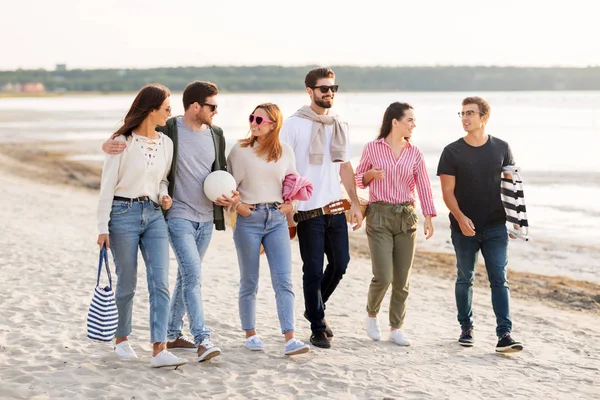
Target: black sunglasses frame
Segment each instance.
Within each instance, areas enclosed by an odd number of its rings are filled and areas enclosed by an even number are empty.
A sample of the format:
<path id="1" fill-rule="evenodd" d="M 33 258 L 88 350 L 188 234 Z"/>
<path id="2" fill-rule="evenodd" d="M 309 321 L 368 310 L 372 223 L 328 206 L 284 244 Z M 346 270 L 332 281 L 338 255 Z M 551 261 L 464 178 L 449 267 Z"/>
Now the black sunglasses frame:
<path id="1" fill-rule="evenodd" d="M 325 94 L 329 92 L 330 89 L 333 93 L 336 93 L 338 91 L 339 87 L 339 85 L 332 85 L 330 86 L 326 85 L 323 85 L 319 86 L 312 86 L 310 87 L 314 90 L 318 88 L 322 94 Z"/>
<path id="2" fill-rule="evenodd" d="M 217 104 L 203 103 L 202 103 L 198 101 L 193 101 L 189 104 L 197 103 L 201 106 L 203 107 L 206 106 L 210 107 L 212 113 L 213 112 L 218 108 L 218 106 Z"/>

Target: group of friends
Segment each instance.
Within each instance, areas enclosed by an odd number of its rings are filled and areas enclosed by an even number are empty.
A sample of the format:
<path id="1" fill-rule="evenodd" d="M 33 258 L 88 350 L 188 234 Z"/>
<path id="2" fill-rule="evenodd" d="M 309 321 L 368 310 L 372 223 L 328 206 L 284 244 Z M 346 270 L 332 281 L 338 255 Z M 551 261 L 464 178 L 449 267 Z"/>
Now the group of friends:
<path id="1" fill-rule="evenodd" d="M 335 334 L 325 318 L 326 305 L 345 274 L 350 261 L 348 223 L 357 231 L 365 220 L 373 273 L 367 296 L 365 324 L 368 337 L 376 341 L 382 339 L 378 316 L 387 289 L 392 286 L 389 314 L 389 339 L 402 347 L 412 343 L 402 330 L 406 312 L 410 273 L 414 258 L 419 218 L 415 206 L 417 194 L 424 218 L 423 231 L 428 240 L 434 233 L 433 218 L 437 215 L 423 153 L 410 141 L 416 122 L 415 110 L 409 103 L 395 102 L 386 108 L 378 137 L 366 145 L 355 173 L 350 160 L 349 125 L 331 110 L 338 88 L 333 69 L 321 67 L 308 71 L 304 83 L 311 102 L 286 119 L 275 103 L 258 104 L 249 115 L 249 135 L 237 142 L 226 157 L 226 143 L 222 129 L 212 123 L 218 111 L 218 88 L 213 82 L 197 81 L 188 84 L 183 93 L 184 115 L 171 118 L 170 91 L 160 84 L 148 84 L 139 91 L 124 119 L 123 125 L 101 146 L 105 154 L 98 209 L 98 245 L 111 249 L 117 274 L 115 297 L 119 315 L 114 352 L 122 359 L 138 358 L 128 338 L 132 331 L 132 307 L 137 283 L 138 249 L 145 261 L 149 298 L 152 367 L 179 366 L 188 362 L 174 351 L 196 352 L 198 361 L 206 361 L 221 354 L 221 349 L 211 341 L 211 331 L 206 327 L 202 294 L 202 265 L 214 229 L 225 230 L 226 213 L 237 214 L 233 234 L 240 270 L 239 313 L 247 350 L 264 351 L 264 345 L 256 327 L 256 297 L 258 290 L 260 253 L 264 251 L 268 260 L 281 331 L 285 339 L 283 353 L 290 356 L 310 352 L 310 346 L 295 337 L 295 328 L 290 229 L 296 230 L 303 266 L 304 317 L 310 324 L 312 346 L 330 349 Z M 491 288 L 493 307 L 497 322 L 498 352 L 519 352 L 524 346 L 511 337 L 512 323 L 509 311 L 509 289 L 506 277 L 508 234 L 500 193 L 502 166 L 515 165 L 509 144 L 484 132 L 492 109 L 481 97 L 466 97 L 459 113 L 466 135 L 443 148 L 438 167 L 444 201 L 450 211 L 451 236 L 457 259 L 456 301 L 461 332 L 458 341 L 461 346 L 474 346 L 472 301 L 474 273 L 480 249 L 484 258 Z M 204 195 L 203 184 L 209 173 L 224 169 L 233 175 L 238 188 L 212 202 Z M 171 295 L 169 290 L 169 242 L 178 262 L 177 278 Z M 308 196 L 292 199 L 284 193 L 292 177 L 291 184 L 303 182 Z M 363 216 L 356 187 L 369 189 L 369 203 Z M 349 209 L 335 207 L 343 197 L 342 184 L 350 201 Z M 191 338 L 183 334 L 184 315 L 188 315 Z"/>

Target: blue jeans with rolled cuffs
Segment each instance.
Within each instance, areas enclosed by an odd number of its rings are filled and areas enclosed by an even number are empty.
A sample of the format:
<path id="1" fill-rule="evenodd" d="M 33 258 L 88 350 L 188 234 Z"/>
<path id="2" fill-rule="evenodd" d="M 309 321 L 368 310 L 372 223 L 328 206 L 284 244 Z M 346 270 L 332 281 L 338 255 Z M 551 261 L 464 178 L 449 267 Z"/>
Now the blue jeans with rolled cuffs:
<path id="1" fill-rule="evenodd" d="M 141 251 L 146 268 L 150 308 L 150 325 L 151 343 L 166 342 L 167 326 L 169 307 L 168 273 L 169 261 L 169 248 L 167 228 L 160 206 L 152 201 L 145 202 L 113 200 L 109 223 L 110 248 L 113 255 L 116 270 L 117 280 L 115 297 L 119 315 L 116 337 L 125 337 L 132 333 L 132 311 L 137 282 L 138 247 Z"/>
<path id="2" fill-rule="evenodd" d="M 509 310 L 510 294 L 506 272 L 508 261 L 508 233 L 505 225 L 494 225 L 485 228 L 471 237 L 465 236 L 459 231 L 452 230 L 451 235 L 456 254 L 457 264 L 457 278 L 455 286 L 455 294 L 458 313 L 457 317 L 462 329 L 469 329 L 473 327 L 472 299 L 473 295 L 473 284 L 478 256 L 480 249 L 484 259 L 488 277 L 491 288 L 491 298 L 497 324 L 496 333 L 499 338 L 513 329 Z"/>
<path id="3" fill-rule="evenodd" d="M 240 273 L 239 306 L 240 317 L 243 330 L 252 330 L 256 328 L 256 295 L 258 290 L 259 276 L 260 247 L 262 243 L 266 254 L 271 274 L 271 279 L 276 299 L 277 311 L 282 333 L 294 331 L 294 296 L 291 269 L 291 247 L 286 217 L 277 208 L 275 204 L 258 204 L 250 216 L 245 217 L 238 214 L 233 235 L 238 257 Z"/>
<path id="4" fill-rule="evenodd" d="M 202 293 L 202 262 L 211 240 L 213 229 L 213 222 L 196 222 L 181 218 L 169 218 L 167 222 L 171 244 L 178 262 L 178 273 L 171 300 L 170 313 L 168 327 L 168 340 L 175 340 L 182 331 L 184 316 L 187 310 L 191 333 L 194 337 L 194 341 L 196 345 L 200 344 L 204 339 L 210 336 L 210 331 L 205 324 Z"/>

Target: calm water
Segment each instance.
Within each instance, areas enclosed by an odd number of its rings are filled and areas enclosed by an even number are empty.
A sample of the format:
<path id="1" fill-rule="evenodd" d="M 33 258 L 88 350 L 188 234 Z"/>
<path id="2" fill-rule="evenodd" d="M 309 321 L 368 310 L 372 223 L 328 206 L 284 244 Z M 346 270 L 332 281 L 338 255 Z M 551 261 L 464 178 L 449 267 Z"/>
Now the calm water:
<path id="1" fill-rule="evenodd" d="M 522 168 L 533 243 L 515 243 L 511 248 L 511 267 L 528 271 L 568 276 L 599 282 L 600 261 L 600 163 L 597 153 L 600 148 L 600 92 L 496 92 L 477 94 L 486 98 L 492 106 L 492 115 L 486 131 L 509 142 L 518 165 Z M 392 101 L 407 101 L 415 107 L 418 128 L 413 132 L 414 142 L 423 150 L 432 181 L 438 213 L 435 239 L 422 244 L 430 250 L 451 251 L 447 235 L 447 210 L 442 200 L 438 179 L 435 174 L 438 158 L 444 146 L 464 135 L 457 113 L 465 93 L 340 93 L 336 97 L 336 111 L 350 122 L 353 162 L 356 167 L 364 144 L 376 136 L 385 109 Z M 117 128 L 134 96 L 124 95 L 0 99 L 0 141 L 35 141 L 39 140 L 80 141 L 90 144 L 82 159 L 102 160 L 99 144 Z M 260 102 L 273 102 L 278 104 L 286 117 L 308 101 L 305 93 L 255 93 L 251 94 L 219 94 L 219 112 L 214 121 L 223 128 L 230 147 L 234 141 L 247 133 L 247 116 Z M 173 114 L 182 114 L 181 93 L 175 93 L 171 99 Z"/>

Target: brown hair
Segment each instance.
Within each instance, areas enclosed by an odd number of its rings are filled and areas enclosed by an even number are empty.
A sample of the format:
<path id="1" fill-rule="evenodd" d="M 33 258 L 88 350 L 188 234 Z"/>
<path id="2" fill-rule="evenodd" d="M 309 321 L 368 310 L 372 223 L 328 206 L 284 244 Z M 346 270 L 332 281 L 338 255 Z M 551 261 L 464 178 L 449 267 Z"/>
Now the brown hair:
<path id="1" fill-rule="evenodd" d="M 319 79 L 324 78 L 335 78 L 335 73 L 331 68 L 325 67 L 315 68 L 310 70 L 307 74 L 305 78 L 305 87 L 310 88 L 314 87 Z"/>
<path id="2" fill-rule="evenodd" d="M 480 97 L 476 96 L 471 96 L 473 97 L 468 97 L 464 99 L 463 98 L 462 104 L 463 106 L 471 104 L 476 104 L 478 107 L 480 113 L 489 117 L 491 113 L 491 108 L 488 102 L 484 99 Z"/>
<path id="3" fill-rule="evenodd" d="M 160 109 L 160 108 L 163 103 L 170 95 L 169 89 L 162 85 L 158 84 L 148 84 L 139 91 L 124 119 L 124 124 L 111 136 L 114 138 L 120 135 L 124 135 L 127 138 L 131 136 L 133 130 L 140 126 L 152 111 Z"/>
<path id="4" fill-rule="evenodd" d="M 263 143 L 259 147 L 254 149 L 255 152 L 258 157 L 266 159 L 267 162 L 277 162 L 281 157 L 283 151 L 279 136 L 283 121 L 283 117 L 278 105 L 271 103 L 264 103 L 257 106 L 252 113 L 254 113 L 258 108 L 264 110 L 272 121 L 274 121 L 274 129 L 265 136 Z M 250 137 L 239 140 L 241 147 L 253 147 L 254 143 L 258 139 L 250 133 Z"/>
<path id="5" fill-rule="evenodd" d="M 385 112 L 379 134 L 378 139 L 386 138 L 390 134 L 392 127 L 392 123 L 393 119 L 399 120 L 403 118 L 406 111 L 413 108 L 409 103 L 394 102 L 388 106 Z"/>
<path id="6" fill-rule="evenodd" d="M 191 104 L 195 102 L 204 103 L 208 97 L 214 96 L 218 94 L 218 89 L 216 85 L 210 82 L 204 81 L 195 81 L 188 84 L 184 90 L 182 98 L 183 102 L 184 110 L 187 110 Z"/>

